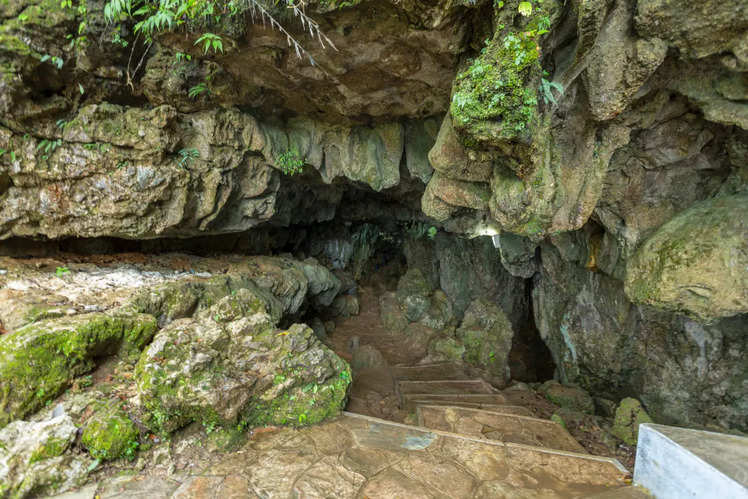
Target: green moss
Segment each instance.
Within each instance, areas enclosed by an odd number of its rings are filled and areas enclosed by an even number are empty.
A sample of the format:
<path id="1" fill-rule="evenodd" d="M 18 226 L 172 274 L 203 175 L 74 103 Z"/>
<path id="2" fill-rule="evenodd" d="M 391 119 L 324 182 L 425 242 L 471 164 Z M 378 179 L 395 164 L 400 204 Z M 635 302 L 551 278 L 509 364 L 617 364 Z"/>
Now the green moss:
<path id="1" fill-rule="evenodd" d="M 0 337 L 0 428 L 12 420 L 21 418 L 42 408 L 46 402 L 53 399 L 72 383 L 73 379 L 92 370 L 95 366 L 97 358 L 115 353 L 122 348 L 126 350 L 140 349 L 151 339 L 157 328 L 155 319 L 149 315 L 113 316 L 101 313 L 95 313 L 66 318 L 45 320 L 24 327 L 10 334 Z"/>
<path id="2" fill-rule="evenodd" d="M 111 402 L 101 406 L 88 421 L 83 432 L 81 439 L 82 444 L 94 458 L 102 460 L 111 460 L 123 457 L 134 458 L 134 453 L 138 446 L 139 431 L 124 411 L 119 408 L 116 403 Z"/>
<path id="3" fill-rule="evenodd" d="M 46 443 L 34 451 L 30 458 L 30 464 L 62 455 L 67 450 L 71 443 L 67 439 L 59 438 L 61 439 L 50 438 Z"/>
<path id="4" fill-rule="evenodd" d="M 638 433 L 639 425 L 643 423 L 652 423 L 653 421 L 644 409 L 638 400 L 631 398 L 626 398 L 621 401 L 619 406 L 616 410 L 614 422 L 611 433 L 622 440 L 629 445 L 636 445 L 638 437 Z"/>
<path id="5" fill-rule="evenodd" d="M 301 426 L 319 423 L 331 417 L 338 415 L 344 406 L 351 380 L 351 371 L 349 365 L 337 357 L 335 368 L 339 375 L 320 385 L 311 384 L 300 387 L 292 387 L 271 400 L 253 399 L 249 409 L 242 421 L 242 426 L 286 425 L 293 426 Z"/>
<path id="6" fill-rule="evenodd" d="M 457 75 L 450 110 L 455 130 L 467 146 L 482 145 L 495 146 L 506 140 L 515 140 L 529 137 L 538 120 L 537 86 L 542 70 L 539 60 L 539 50 L 537 43 L 541 24 L 548 22 L 541 10 L 524 30 L 506 30 L 498 29 L 481 53 L 466 70 Z"/>

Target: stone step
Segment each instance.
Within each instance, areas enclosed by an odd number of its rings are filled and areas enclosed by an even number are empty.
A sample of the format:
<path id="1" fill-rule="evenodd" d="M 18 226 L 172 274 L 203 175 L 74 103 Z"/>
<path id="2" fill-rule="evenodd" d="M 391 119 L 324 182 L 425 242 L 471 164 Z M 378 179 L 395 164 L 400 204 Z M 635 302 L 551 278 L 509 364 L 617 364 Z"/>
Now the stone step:
<path id="1" fill-rule="evenodd" d="M 351 413 L 344 413 L 345 425 L 353 435 L 356 445 L 367 449 L 369 453 L 380 451 L 393 452 L 426 452 L 424 458 L 440 469 L 425 469 L 415 466 L 416 460 L 412 457 L 405 460 L 408 465 L 408 474 L 423 479 L 430 476 L 439 477 L 439 482 L 459 484 L 457 477 L 441 476 L 451 469 L 446 463 L 453 463 L 482 480 L 487 480 L 481 488 L 482 497 L 506 496 L 539 497 L 548 496 L 549 491 L 553 497 L 583 497 L 626 486 L 629 472 L 615 459 L 567 451 L 543 448 L 522 444 L 482 439 L 440 430 L 407 425 Z M 466 494 L 452 489 L 448 497 L 475 497 L 466 488 Z M 396 497 L 390 493 L 368 493 L 367 497 Z"/>
<path id="2" fill-rule="evenodd" d="M 455 405 L 459 406 L 461 403 L 478 404 L 509 405 L 518 405 L 509 403 L 502 393 L 484 394 L 472 394 L 468 393 L 448 394 L 420 393 L 403 393 L 398 395 L 401 402 L 401 408 L 408 410 L 415 410 L 415 406 L 414 401 L 439 403 L 441 405 Z"/>
<path id="3" fill-rule="evenodd" d="M 463 407 L 477 409 L 482 409 L 503 414 L 511 414 L 530 417 L 534 417 L 532 411 L 526 407 L 506 404 L 498 404 L 478 403 L 458 401 L 450 401 L 446 404 L 444 400 L 440 401 L 420 400 L 415 399 L 411 401 L 414 407 L 421 406 L 450 406 Z"/>
<path id="4" fill-rule="evenodd" d="M 465 380 L 471 378 L 466 372 L 464 368 L 456 364 L 445 362 L 440 363 L 436 363 L 412 366 L 396 366 L 391 369 L 396 380 L 422 381 L 437 380 Z"/>
<path id="5" fill-rule="evenodd" d="M 449 406 L 428 406 L 418 405 L 417 410 L 418 425 L 425 427 L 479 438 L 521 444 L 585 454 L 585 450 L 563 427 L 552 421 L 531 417 L 493 412 L 488 410 Z"/>
<path id="6" fill-rule="evenodd" d="M 473 379 L 471 380 L 442 380 L 410 381 L 406 380 L 398 382 L 398 387 L 400 394 L 421 393 L 439 395 L 468 394 L 487 394 L 498 393 L 498 391 L 485 381 L 481 379 Z"/>

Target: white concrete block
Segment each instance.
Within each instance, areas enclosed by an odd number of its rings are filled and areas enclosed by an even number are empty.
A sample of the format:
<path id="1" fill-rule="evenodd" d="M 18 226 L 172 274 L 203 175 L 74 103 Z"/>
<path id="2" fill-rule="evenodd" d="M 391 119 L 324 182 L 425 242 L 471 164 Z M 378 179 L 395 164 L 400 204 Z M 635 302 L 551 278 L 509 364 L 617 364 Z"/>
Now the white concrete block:
<path id="1" fill-rule="evenodd" d="M 748 499 L 748 438 L 709 432 L 651 424 L 642 424 L 639 429 L 636 463 L 634 477 L 634 483 L 647 489 L 657 499 L 675 499 L 694 498 L 717 499 Z"/>

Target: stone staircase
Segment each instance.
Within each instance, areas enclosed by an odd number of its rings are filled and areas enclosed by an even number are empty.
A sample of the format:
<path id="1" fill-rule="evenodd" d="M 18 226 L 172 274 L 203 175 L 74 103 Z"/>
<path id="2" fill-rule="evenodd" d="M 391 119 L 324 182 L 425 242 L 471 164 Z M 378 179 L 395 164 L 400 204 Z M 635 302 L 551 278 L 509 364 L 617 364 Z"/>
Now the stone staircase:
<path id="1" fill-rule="evenodd" d="M 564 427 L 553 421 L 534 417 L 532 411 L 522 403 L 528 393 L 517 390 L 498 390 L 480 378 L 476 378 L 460 366 L 449 363 L 435 363 L 415 366 L 398 366 L 393 368 L 395 389 L 402 408 L 413 415 L 418 427 L 446 434 L 457 439 L 474 442 L 470 445 L 478 446 L 478 442 L 504 445 L 512 453 L 522 453 L 533 458 L 526 460 L 527 471 L 547 473 L 551 470 L 566 470 L 564 477 L 582 489 L 574 490 L 573 497 L 643 498 L 650 496 L 637 488 L 628 485 L 631 474 L 615 459 L 590 455 L 584 448 Z M 594 487 L 605 486 L 608 490 L 576 494 L 587 485 Z M 561 497 L 572 491 L 561 488 Z"/>
<path id="2" fill-rule="evenodd" d="M 79 491 L 65 495 L 63 499 L 126 499 L 134 497 L 153 499 L 202 499 L 300 497 L 326 497 L 367 499 L 558 498 L 639 499 L 650 497 L 630 484 L 630 474 L 617 460 L 588 454 L 564 428 L 554 422 L 534 417 L 532 411 L 523 404 L 533 392 L 514 390 L 500 391 L 451 364 L 433 364 L 418 367 L 392 367 L 395 389 L 404 407 L 409 407 L 416 424 L 404 424 L 349 412 L 322 424 L 298 429 L 286 428 L 255 429 L 240 449 L 221 455 L 206 454 L 199 433 L 165 445 L 178 452 L 173 461 L 155 462 L 137 475 L 107 476 Z"/>

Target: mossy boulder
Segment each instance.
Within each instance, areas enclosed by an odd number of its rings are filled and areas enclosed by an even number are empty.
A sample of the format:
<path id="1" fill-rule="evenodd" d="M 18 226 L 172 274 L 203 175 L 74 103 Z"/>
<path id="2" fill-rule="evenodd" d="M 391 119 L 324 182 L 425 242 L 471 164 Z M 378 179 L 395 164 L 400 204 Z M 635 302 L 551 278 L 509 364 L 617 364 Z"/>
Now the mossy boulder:
<path id="1" fill-rule="evenodd" d="M 262 297 L 244 288 L 219 300 L 216 304 L 192 317 L 174 321 L 159 332 L 136 366 L 135 376 L 142 403 L 151 416 L 149 423 L 155 431 L 171 432 L 192 421 L 197 421 L 211 427 L 216 425 L 313 424 L 338 413 L 342 409 L 350 379 L 350 370 L 346 363 L 319 342 L 311 328 L 298 324 L 284 330 L 277 330 Z"/>
<path id="2" fill-rule="evenodd" d="M 81 443 L 94 458 L 102 460 L 111 460 L 123 457 L 134 458 L 134 453 L 138 446 L 139 432 L 136 426 L 126 413 L 121 409 L 117 403 L 109 402 L 100 405 L 88 421 L 87 421 L 81 437 Z"/>
<path id="3" fill-rule="evenodd" d="M 6 335 L 0 336 L 0 428 L 13 420 L 22 418 L 38 410 L 68 387 L 76 377 L 91 371 L 97 364 L 97 359 L 122 351 L 136 351 L 143 348 L 153 336 L 157 328 L 156 320 L 148 314 L 114 315 L 102 313 L 90 313 L 76 316 L 44 320 L 31 324 Z"/>
<path id="4" fill-rule="evenodd" d="M 392 334 L 397 334 L 402 332 L 408 325 L 408 321 L 400 307 L 394 292 L 386 292 L 380 296 L 379 302 L 380 308 L 380 318 L 386 330 Z"/>
<path id="5" fill-rule="evenodd" d="M 479 299 L 473 301 L 467 309 L 462 323 L 456 331 L 457 338 L 461 341 L 465 348 L 464 359 L 466 363 L 487 371 L 496 378 L 505 382 L 509 379 L 509 374 L 508 358 L 514 332 L 510 322 L 500 307 L 486 300 Z"/>
<path id="6" fill-rule="evenodd" d="M 51 419 L 39 422 L 16 421 L 0 430 L 0 497 L 20 498 L 35 495 L 53 494 L 80 485 L 86 476 L 90 461 L 83 456 L 75 455 L 67 452 L 75 441 L 77 429 L 69 415 L 62 414 Z"/>
<path id="7" fill-rule="evenodd" d="M 553 403 L 563 408 L 588 414 L 594 414 L 594 402 L 589 393 L 578 387 L 562 385 L 553 379 L 542 384 L 538 391 Z"/>
<path id="8" fill-rule="evenodd" d="M 398 283 L 396 294 L 397 299 L 404 312 L 407 319 L 412 322 L 416 322 L 422 318 L 430 306 L 431 299 L 430 298 L 433 290 L 419 268 L 410 268 L 400 279 Z"/>
<path id="9" fill-rule="evenodd" d="M 704 322 L 748 312 L 748 191 L 738 194 L 706 200 L 686 210 L 665 224 L 639 247 L 626 267 L 625 294 L 634 302 L 685 314 Z"/>
<path id="10" fill-rule="evenodd" d="M 614 422 L 611 433 L 629 445 L 636 445 L 638 437 L 638 429 L 640 424 L 645 423 L 652 423 L 653 421 L 637 399 L 630 398 L 624 398 L 616 409 Z"/>

